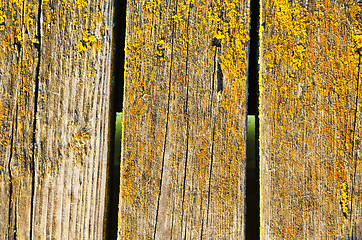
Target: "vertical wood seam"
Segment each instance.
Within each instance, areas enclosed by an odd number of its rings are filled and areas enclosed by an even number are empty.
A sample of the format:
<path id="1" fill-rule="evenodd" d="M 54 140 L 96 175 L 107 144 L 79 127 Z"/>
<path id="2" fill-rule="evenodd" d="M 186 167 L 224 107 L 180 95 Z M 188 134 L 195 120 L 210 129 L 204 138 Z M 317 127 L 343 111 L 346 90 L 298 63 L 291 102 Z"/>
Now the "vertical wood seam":
<path id="1" fill-rule="evenodd" d="M 356 180 L 357 166 L 357 155 L 354 151 L 356 142 L 355 141 L 356 124 L 357 120 L 358 102 L 358 96 L 359 90 L 360 84 L 359 86 L 361 67 L 361 56 L 362 58 L 360 51 L 358 51 L 359 56 L 358 69 L 357 79 L 356 88 L 356 94 L 355 105 L 354 118 L 353 131 L 352 142 L 353 140 L 352 149 L 352 162 L 354 159 L 353 179 L 351 189 L 351 207 L 350 224 L 350 228 L 352 239 L 354 239 L 353 220 L 353 198 Z"/>
<path id="2" fill-rule="evenodd" d="M 13 147 L 14 135 L 16 131 L 17 133 L 17 123 L 16 118 L 17 120 L 18 106 L 18 102 L 16 102 L 15 112 L 15 116 L 13 118 L 11 134 L 10 147 L 10 154 L 8 166 L 9 178 L 9 196 L 8 223 L 8 234 L 9 238 L 11 236 L 10 231 L 12 231 L 12 223 L 11 225 L 12 217 L 12 213 L 13 207 L 12 209 L 13 203 L 13 178 L 12 174 L 11 165 L 13 154 Z M 16 214 L 13 215 L 14 219 L 14 230 L 13 228 L 14 233 L 14 237 L 16 240 L 16 223 L 17 217 L 16 219 Z"/>
<path id="3" fill-rule="evenodd" d="M 189 119 L 190 121 L 188 108 L 189 94 L 189 82 L 187 74 L 188 74 L 188 68 L 189 46 L 189 27 L 190 15 L 192 4 L 193 3 L 190 3 L 188 11 L 186 29 L 186 55 L 185 68 L 186 92 L 185 105 L 186 113 L 185 111 L 186 121 L 186 140 L 185 161 L 184 168 L 183 189 L 182 193 L 181 212 L 181 234 L 180 239 L 182 239 L 182 228 L 184 216 L 184 205 L 185 199 L 186 183 L 187 165 L 188 161 L 189 139 Z M 171 239 L 172 237 L 173 223 L 172 221 L 171 230 Z M 184 239 L 186 239 L 186 225 L 185 228 L 185 232 Z"/>
<path id="4" fill-rule="evenodd" d="M 167 110 L 166 114 L 165 133 L 163 149 L 162 158 L 161 170 L 161 174 L 159 183 L 160 187 L 159 188 L 159 192 L 157 202 L 156 212 L 155 223 L 153 239 L 155 239 L 157 230 L 158 218 L 160 201 L 162 190 L 163 175 L 164 169 L 165 157 L 167 138 L 169 121 L 170 101 L 171 96 L 172 68 L 174 50 L 175 24 L 174 20 L 171 21 L 173 21 L 172 25 L 171 38 L 171 48 L 170 65 L 169 76 L 168 89 Z M 175 11 L 177 12 L 177 5 L 176 3 Z"/>
<path id="5" fill-rule="evenodd" d="M 33 125 L 32 148 L 32 156 L 31 165 L 30 169 L 32 170 L 32 184 L 31 198 L 30 221 L 30 240 L 32 240 L 34 236 L 33 227 L 34 222 L 35 194 L 35 180 L 36 176 L 35 161 L 36 136 L 36 130 L 37 124 L 36 117 L 38 110 L 38 101 L 40 69 L 41 51 L 41 23 L 42 25 L 41 18 L 42 4 L 42 0 L 39 0 L 38 11 L 37 28 L 36 32 L 37 32 L 38 41 L 39 41 L 37 49 L 38 53 L 36 65 L 35 85 L 34 94 L 34 104 Z M 25 11 L 24 9 L 22 10 Z M 24 4 L 23 7 L 24 8 Z"/>
<path id="6" fill-rule="evenodd" d="M 213 111 L 214 103 L 213 105 L 214 99 L 213 101 L 214 95 L 215 80 L 216 70 L 216 65 L 217 67 L 216 60 L 217 52 L 219 48 L 218 46 L 215 46 L 214 63 L 214 68 L 212 78 L 211 99 L 210 108 L 210 112 L 212 120 L 212 133 L 211 150 L 210 163 L 209 178 L 207 203 L 206 220 L 206 226 L 208 223 L 210 202 L 211 196 L 211 188 L 212 170 L 213 164 L 214 144 L 215 134 L 216 114 L 216 112 L 214 117 Z M 201 240 L 203 239 L 204 227 L 204 220 L 202 221 L 201 230 Z"/>

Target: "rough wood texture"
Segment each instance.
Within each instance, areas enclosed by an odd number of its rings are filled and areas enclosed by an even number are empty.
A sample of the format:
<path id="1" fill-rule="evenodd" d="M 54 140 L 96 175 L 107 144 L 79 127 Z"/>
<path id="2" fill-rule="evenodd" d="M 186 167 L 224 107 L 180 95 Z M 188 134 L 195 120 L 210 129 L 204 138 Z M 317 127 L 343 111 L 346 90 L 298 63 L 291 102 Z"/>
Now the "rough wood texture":
<path id="1" fill-rule="evenodd" d="M 262 34 L 261 51 L 260 101 L 261 201 L 261 239 L 361 239 L 361 209 L 362 205 L 361 182 L 361 75 L 362 20 L 362 8 L 357 5 L 357 1 L 310 1 L 262 0 L 261 30 Z"/>
<path id="2" fill-rule="evenodd" d="M 110 78 L 110 27 L 112 8 L 110 1 L 53 1 L 11 0 L 0 3 L 0 192 L 0 239 L 101 239 L 103 234 L 103 219 L 105 203 L 105 187 L 107 160 L 107 145 Z"/>
<path id="3" fill-rule="evenodd" d="M 225 1 L 159 1 L 129 0 L 127 9 L 126 64 L 125 84 L 123 150 L 122 149 L 119 225 L 118 239 L 186 239 L 203 238 L 244 239 L 244 200 L 246 117 L 246 71 L 249 19 L 248 1 L 231 0 Z"/>

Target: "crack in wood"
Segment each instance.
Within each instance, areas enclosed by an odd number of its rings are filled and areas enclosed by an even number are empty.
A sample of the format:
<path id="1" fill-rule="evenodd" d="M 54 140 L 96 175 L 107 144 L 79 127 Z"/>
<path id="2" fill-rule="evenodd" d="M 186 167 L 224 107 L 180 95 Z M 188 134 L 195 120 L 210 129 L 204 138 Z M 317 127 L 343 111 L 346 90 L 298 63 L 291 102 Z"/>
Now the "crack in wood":
<path id="1" fill-rule="evenodd" d="M 360 85 L 359 84 L 360 80 L 361 64 L 361 58 L 362 56 L 360 52 L 358 52 L 359 56 L 358 66 L 357 68 L 358 70 L 356 88 L 356 97 L 355 101 L 354 118 L 353 128 L 352 137 L 352 141 L 353 141 L 351 154 L 352 162 L 354 159 L 353 179 L 353 181 L 351 185 L 351 205 L 350 226 L 350 230 L 352 233 L 352 239 L 355 239 L 355 234 L 353 226 L 353 199 L 355 187 L 357 170 L 357 153 L 354 152 L 356 141 L 355 142 L 356 125 L 357 121 L 358 103 L 359 98 L 358 97 L 359 89 Z"/>
<path id="2" fill-rule="evenodd" d="M 12 161 L 13 155 L 14 135 L 17 130 L 17 123 L 18 103 L 16 103 L 15 111 L 15 115 L 12 122 L 11 138 L 10 143 L 10 154 L 8 166 L 9 176 L 9 204 L 8 226 L 8 237 L 12 236 L 11 230 L 14 234 L 14 239 L 18 238 L 17 237 L 16 234 L 17 230 L 16 228 L 17 224 L 17 220 L 16 216 L 18 216 L 15 214 L 12 216 L 12 212 L 16 213 L 15 212 L 12 207 L 14 203 L 13 202 L 13 176 L 11 168 Z M 12 230 L 12 228 L 12 217 L 14 218 L 14 225 Z"/>
<path id="3" fill-rule="evenodd" d="M 207 199 L 208 199 L 207 205 L 206 216 L 206 225 L 208 224 L 208 220 L 210 204 L 211 194 L 211 185 L 212 173 L 214 149 L 215 132 L 216 116 L 216 114 L 214 118 L 213 110 L 214 106 L 213 102 L 215 86 L 215 80 L 217 73 L 217 64 L 218 64 L 216 59 L 217 53 L 219 49 L 222 45 L 219 45 L 220 47 L 216 46 L 214 56 L 214 65 L 212 82 L 211 95 L 210 112 L 212 120 L 213 118 L 212 125 L 212 129 L 211 150 L 210 163 L 209 178 L 208 191 L 208 195 Z M 204 220 L 202 221 L 201 230 L 201 240 L 203 239 L 204 227 Z"/>
<path id="4" fill-rule="evenodd" d="M 31 200 L 30 221 L 30 239 L 32 240 L 34 236 L 34 231 L 33 233 L 34 225 L 33 227 L 34 221 L 34 217 L 35 195 L 35 186 L 36 182 L 35 181 L 36 177 L 35 160 L 36 138 L 37 121 L 38 103 L 39 85 L 41 54 L 41 25 L 42 23 L 41 18 L 42 4 L 42 0 L 39 0 L 38 10 L 37 29 L 37 37 L 38 43 L 37 41 L 38 60 L 36 63 L 35 87 L 34 98 L 34 104 L 33 125 L 32 148 L 31 166 L 32 174 Z"/>
<path id="5" fill-rule="evenodd" d="M 162 158 L 161 171 L 159 183 L 160 184 L 159 188 L 159 192 L 157 202 L 156 213 L 154 230 L 153 239 L 156 239 L 158 220 L 159 211 L 160 201 L 162 190 L 163 175 L 164 169 L 165 157 L 168 129 L 169 121 L 169 117 L 171 93 L 172 73 L 173 53 L 174 49 L 175 31 L 175 20 L 172 25 L 171 38 L 171 47 L 170 66 L 169 75 L 168 90 L 167 109 L 166 116 L 165 133 L 163 149 Z M 175 10 L 177 13 L 177 3 L 176 6 L 176 10 Z"/>
<path id="6" fill-rule="evenodd" d="M 223 87 L 224 89 L 223 82 L 223 74 L 220 63 L 218 60 L 217 65 L 217 93 L 220 94 L 223 92 Z"/>
<path id="7" fill-rule="evenodd" d="M 188 161 L 189 141 L 189 114 L 188 110 L 189 92 L 189 82 L 187 78 L 188 68 L 189 45 L 189 40 L 186 43 L 186 61 L 185 65 L 186 65 L 185 69 L 186 87 L 186 93 L 185 106 L 186 112 L 185 110 L 186 124 L 186 149 L 184 170 L 183 187 L 182 195 L 181 212 L 181 224 L 183 224 L 184 212 L 184 208 L 186 184 L 186 180 L 187 166 Z M 186 27 L 187 30 L 186 35 L 186 39 L 189 39 L 189 28 L 190 12 L 192 7 L 190 4 L 188 11 L 188 17 Z M 171 237 L 173 236 L 172 233 L 173 226 L 173 222 L 172 221 L 171 232 Z M 181 227 L 181 235 L 182 233 L 182 225 Z M 186 235 L 186 227 L 185 229 L 185 237 Z"/>

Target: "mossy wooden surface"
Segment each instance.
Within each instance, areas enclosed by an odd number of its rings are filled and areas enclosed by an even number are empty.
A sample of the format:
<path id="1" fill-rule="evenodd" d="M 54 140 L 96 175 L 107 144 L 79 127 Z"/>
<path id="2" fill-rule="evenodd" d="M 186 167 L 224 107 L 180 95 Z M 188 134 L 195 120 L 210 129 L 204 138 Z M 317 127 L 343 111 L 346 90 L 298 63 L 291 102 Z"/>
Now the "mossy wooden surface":
<path id="1" fill-rule="evenodd" d="M 246 116 L 246 78 L 249 17 L 248 1 L 189 1 L 145 1 L 133 0 L 128 2 L 126 48 L 123 149 L 122 150 L 118 239 L 186 239 L 203 238 L 244 239 L 245 160 Z"/>
<path id="2" fill-rule="evenodd" d="M 362 205 L 361 182 L 361 61 L 362 26 L 361 21 L 362 8 L 357 5 L 357 1 L 309 1 L 261 0 L 261 35 L 260 116 L 261 192 L 261 239 L 361 239 L 361 209 Z"/>
<path id="3" fill-rule="evenodd" d="M 111 1 L 35 1 L 29 0 L 23 1 L 11 0 L 0 2 L 0 187 L 0 239 L 101 239 L 103 234 L 107 153 L 108 115 L 110 79 L 110 25 L 112 13 Z"/>

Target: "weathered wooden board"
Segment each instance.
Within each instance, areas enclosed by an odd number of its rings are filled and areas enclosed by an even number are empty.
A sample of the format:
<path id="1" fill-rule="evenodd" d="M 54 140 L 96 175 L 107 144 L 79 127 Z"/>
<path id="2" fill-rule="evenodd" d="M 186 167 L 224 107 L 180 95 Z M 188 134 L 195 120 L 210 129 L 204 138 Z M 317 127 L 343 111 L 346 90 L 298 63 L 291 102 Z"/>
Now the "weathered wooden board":
<path id="1" fill-rule="evenodd" d="M 31 38 L 37 34 L 38 5 L 37 1 L 26 1 L 28 8 L 24 11 L 23 4 L 18 1 L 12 1 L 6 2 L 2 1 L 0 7 L 0 59 L 0 140 L 0 187 L 1 191 L 0 200 L 0 239 L 29 239 L 30 233 L 32 202 L 33 168 L 34 170 L 33 140 L 35 101 L 35 85 L 37 72 L 35 63 L 38 56 L 38 51 L 34 46 Z"/>
<path id="2" fill-rule="evenodd" d="M 362 9 L 355 1 L 309 1 L 261 0 L 261 34 L 260 116 L 261 188 L 261 239 L 360 239 L 362 198 L 361 189 L 362 185 L 361 172 L 361 83 Z"/>
<path id="3" fill-rule="evenodd" d="M 37 1 L 25 0 L 0 1 L 0 62 L 0 140 L 0 239 L 101 239 L 103 235 L 107 157 L 108 121 L 110 80 L 110 58 L 112 1 L 78 1 L 73 0 L 55 1 L 47 0 Z"/>
<path id="4" fill-rule="evenodd" d="M 126 55 L 123 143 L 121 163 L 121 176 L 118 239 L 179 239 L 209 238 L 244 239 L 245 156 L 246 120 L 246 80 L 249 19 L 249 2 L 236 0 L 218 1 L 184 1 L 130 0 L 127 7 Z"/>

